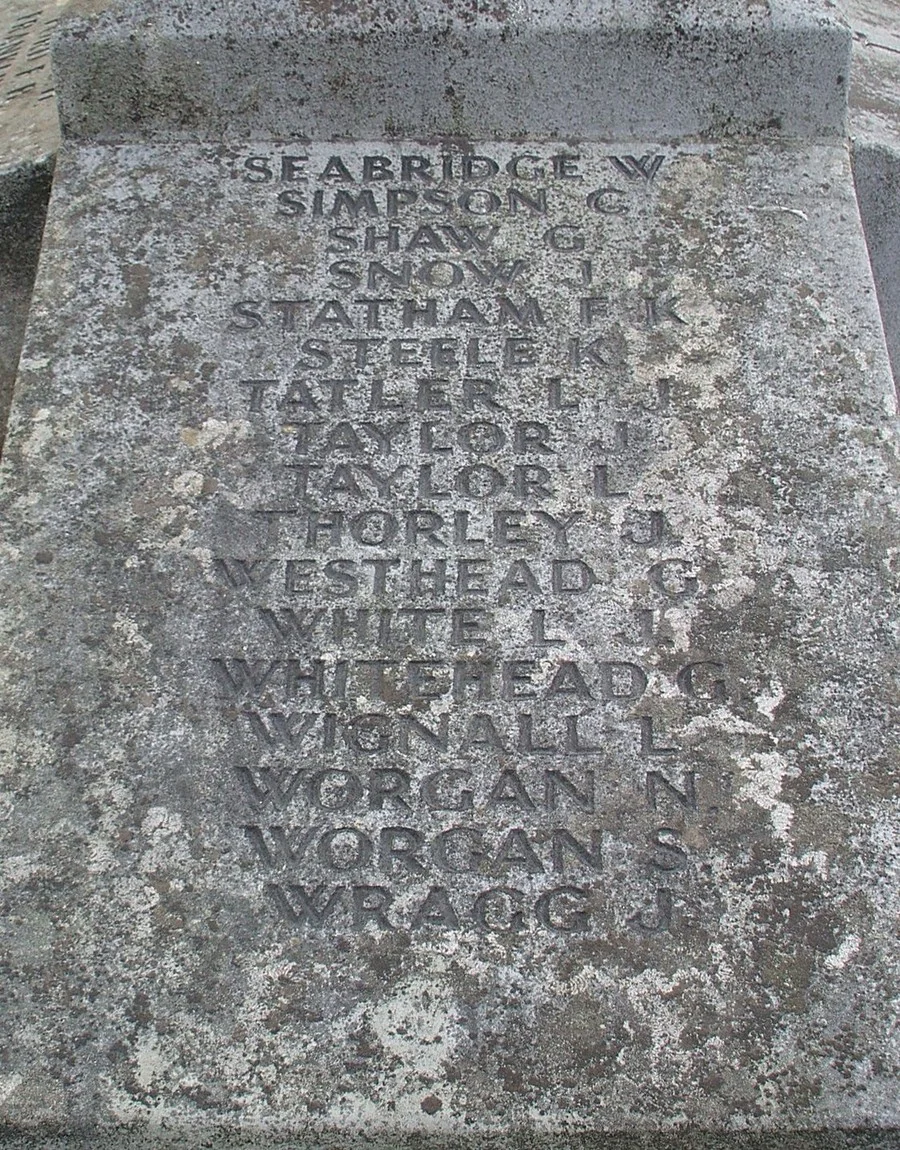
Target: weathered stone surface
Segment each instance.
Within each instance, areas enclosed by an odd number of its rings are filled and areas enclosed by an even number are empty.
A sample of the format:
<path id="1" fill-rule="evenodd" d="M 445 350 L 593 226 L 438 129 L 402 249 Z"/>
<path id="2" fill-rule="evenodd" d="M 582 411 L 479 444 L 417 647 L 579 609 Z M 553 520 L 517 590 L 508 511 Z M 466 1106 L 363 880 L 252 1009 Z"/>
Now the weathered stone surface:
<path id="1" fill-rule="evenodd" d="M 0 12 L 0 450 L 2 446 L 9 404 L 29 305 L 52 174 L 52 159 L 59 139 L 49 60 L 49 42 L 60 6 L 7 0 Z"/>
<path id="2" fill-rule="evenodd" d="M 896 380 L 900 378 L 900 192 L 900 4 L 879 0 L 855 0 L 847 6 L 847 17 L 854 32 L 854 43 L 850 113 L 850 128 L 854 153 L 854 170 L 857 192 L 881 308 L 886 338 Z"/>
<path id="3" fill-rule="evenodd" d="M 514 1146 L 636 1146 L 883 1147 L 897 1145 L 897 773 L 892 763 L 893 395 L 844 145 L 695 145 L 248 145 L 85 147 L 62 154 L 4 471 L 4 766 L 7 1034 L 2 1099 L 12 1145 L 49 1145 L 57 1129 L 93 1145 L 225 1145 L 223 1130 L 257 1145 Z"/>
<path id="4" fill-rule="evenodd" d="M 178 0 L 117 5 L 95 22 L 72 22 L 58 45 L 60 116 L 67 135 L 106 140 L 230 137 L 394 138 L 448 135 L 472 138 L 539 136 L 598 139 L 671 138 L 693 134 L 835 135 L 844 133 L 850 40 L 835 10 L 812 0 L 718 0 L 701 4 L 610 0 L 515 0 L 494 5 L 408 0 L 388 5 L 296 3 L 291 0 Z"/>

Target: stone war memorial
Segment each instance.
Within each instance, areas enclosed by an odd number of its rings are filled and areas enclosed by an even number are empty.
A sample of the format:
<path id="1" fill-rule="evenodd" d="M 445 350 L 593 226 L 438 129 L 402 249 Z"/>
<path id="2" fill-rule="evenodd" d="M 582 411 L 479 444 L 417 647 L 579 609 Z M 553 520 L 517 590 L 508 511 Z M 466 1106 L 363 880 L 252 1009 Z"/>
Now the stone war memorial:
<path id="1" fill-rule="evenodd" d="M 146 0 L 76 9 L 56 34 L 52 60 L 63 133 L 2 465 L 2 1041 L 0 1047 L 0 1144 L 16 1150 L 279 1147 L 295 1150 L 880 1150 L 900 1145 L 898 1002 L 898 772 L 892 741 L 897 557 L 894 387 L 851 172 L 846 119 L 852 32 L 826 0 L 391 2 L 384 6 L 288 0 Z"/>

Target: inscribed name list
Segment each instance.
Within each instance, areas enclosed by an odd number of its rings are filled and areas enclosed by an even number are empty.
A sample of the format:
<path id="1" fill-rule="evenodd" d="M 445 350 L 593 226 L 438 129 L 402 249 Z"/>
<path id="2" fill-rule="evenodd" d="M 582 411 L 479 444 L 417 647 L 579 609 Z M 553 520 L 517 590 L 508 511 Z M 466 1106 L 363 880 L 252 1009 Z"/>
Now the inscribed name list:
<path id="1" fill-rule="evenodd" d="M 222 337 L 237 370 L 220 384 L 253 445 L 253 474 L 228 477 L 246 513 L 265 525 L 264 543 L 247 551 L 219 547 L 211 565 L 222 585 L 222 644 L 209 651 L 209 665 L 232 735 L 230 759 L 248 802 L 243 834 L 273 912 L 295 928 L 586 932 L 607 930 L 670 931 L 691 851 L 686 826 L 719 803 L 722 783 L 665 733 L 671 704 L 707 712 L 727 702 L 732 671 L 703 641 L 682 651 L 668 611 L 684 629 L 709 577 L 695 540 L 667 513 L 667 482 L 647 469 L 670 449 L 672 395 L 703 322 L 703 305 L 682 269 L 657 257 L 668 239 L 651 231 L 672 158 L 656 149 L 630 154 L 564 148 L 459 150 L 449 147 L 411 151 L 309 148 L 246 154 L 234 162 L 244 195 L 279 237 L 279 267 L 254 267 L 223 310 Z M 621 871 L 630 893 L 615 913 L 609 906 L 609 882 Z"/>

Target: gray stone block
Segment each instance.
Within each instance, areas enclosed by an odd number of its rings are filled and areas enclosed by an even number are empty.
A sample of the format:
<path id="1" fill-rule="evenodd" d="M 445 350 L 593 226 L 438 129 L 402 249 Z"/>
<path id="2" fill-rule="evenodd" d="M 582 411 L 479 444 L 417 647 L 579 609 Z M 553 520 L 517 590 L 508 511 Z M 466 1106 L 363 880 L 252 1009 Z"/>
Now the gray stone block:
<path id="1" fill-rule="evenodd" d="M 842 130 L 848 32 L 809 4 L 613 5 L 585 8 L 331 10 L 231 3 L 136 7 L 69 26 L 57 53 L 68 143 L 61 152 L 0 482 L 0 825 L 2 832 L 0 1142 L 17 1150 L 282 1147 L 298 1150 L 889 1150 L 900 1140 L 897 913 L 896 608 L 896 406 Z M 290 140 L 302 133 L 379 136 L 371 143 Z M 560 142 L 486 139 L 501 133 L 562 135 Z"/>
<path id="2" fill-rule="evenodd" d="M 182 3 L 139 3 L 113 9 L 95 21 L 70 22 L 57 45 L 60 113 L 65 132 L 73 137 L 103 140 L 190 138 L 224 135 L 266 138 L 427 138 L 436 134 L 476 139 L 530 136 L 599 139 L 762 133 L 787 136 L 843 134 L 849 57 L 848 31 L 830 9 L 810 0 L 669 4 L 646 0 L 566 0 L 554 3 L 526 0 L 494 5 L 405 0 L 388 5 L 186 0 Z"/>
<path id="3" fill-rule="evenodd" d="M 896 485 L 893 393 L 844 143 L 480 144 L 213 143 L 79 148 L 61 154 L 2 475 L 4 996 L 3 1113 L 11 1146 L 400 1147 L 800 1150 L 898 1145 L 896 692 L 892 686 Z"/>

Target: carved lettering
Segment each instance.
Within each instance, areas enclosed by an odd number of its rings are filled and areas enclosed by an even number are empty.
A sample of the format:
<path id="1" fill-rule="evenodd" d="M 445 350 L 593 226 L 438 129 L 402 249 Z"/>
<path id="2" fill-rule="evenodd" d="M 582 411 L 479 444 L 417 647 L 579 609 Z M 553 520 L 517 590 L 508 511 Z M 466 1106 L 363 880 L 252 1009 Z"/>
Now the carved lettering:
<path id="1" fill-rule="evenodd" d="M 656 465 L 654 446 L 678 443 L 672 396 L 690 401 L 664 354 L 674 338 L 684 343 L 684 363 L 694 362 L 688 290 L 654 263 L 640 266 L 636 244 L 670 169 L 655 149 L 638 155 L 528 143 L 472 147 L 255 145 L 235 161 L 239 187 L 298 259 L 257 275 L 223 304 L 220 326 L 236 378 L 216 382 L 243 437 L 224 499 L 228 541 L 209 565 L 209 594 L 222 609 L 222 639 L 205 654 L 200 689 L 229 725 L 227 778 L 248 812 L 237 824 L 246 861 L 262 874 L 269 905 L 286 932 L 495 932 L 510 946 L 527 933 L 621 932 L 626 923 L 641 936 L 663 938 L 678 925 L 672 888 L 691 867 L 694 836 L 714 812 L 709 785 L 676 733 L 728 705 L 735 680 L 700 637 L 694 609 L 717 571 L 673 512 L 678 479 Z M 201 446 L 204 432 L 188 426 L 181 435 L 187 450 Z"/>

